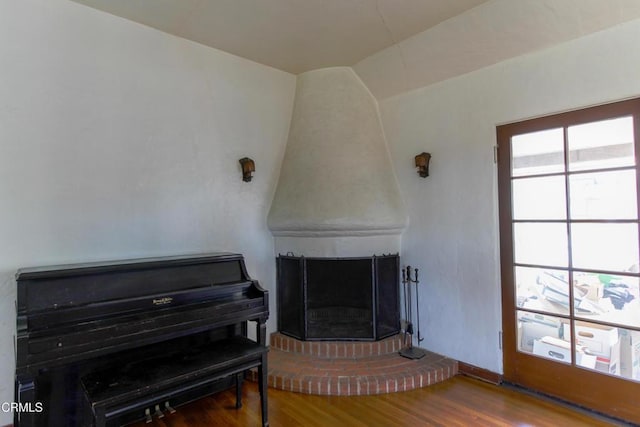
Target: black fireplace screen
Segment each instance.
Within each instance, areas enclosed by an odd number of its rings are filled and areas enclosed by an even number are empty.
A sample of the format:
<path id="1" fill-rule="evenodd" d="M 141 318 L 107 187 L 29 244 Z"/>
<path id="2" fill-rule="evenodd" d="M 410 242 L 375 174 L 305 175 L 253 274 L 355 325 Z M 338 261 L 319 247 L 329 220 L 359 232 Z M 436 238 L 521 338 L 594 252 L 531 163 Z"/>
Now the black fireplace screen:
<path id="1" fill-rule="evenodd" d="M 278 327 L 280 332 L 304 340 L 378 340 L 399 332 L 400 323 L 399 302 L 399 255 L 385 255 L 365 258 L 311 258 L 288 256 L 279 256 L 277 261 L 278 271 Z"/>

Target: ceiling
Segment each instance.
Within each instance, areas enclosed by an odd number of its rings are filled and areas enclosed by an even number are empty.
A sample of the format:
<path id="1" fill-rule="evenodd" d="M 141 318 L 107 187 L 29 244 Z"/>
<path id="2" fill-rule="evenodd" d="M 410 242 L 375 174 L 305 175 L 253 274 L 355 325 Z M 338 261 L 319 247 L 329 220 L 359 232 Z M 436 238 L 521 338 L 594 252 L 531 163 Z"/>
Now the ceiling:
<path id="1" fill-rule="evenodd" d="M 350 66 L 377 52 L 483 3 L 488 0 L 73 0 L 100 10 L 267 65 L 295 74 L 314 69 L 335 66 Z"/>
<path id="2" fill-rule="evenodd" d="M 336 66 L 351 66 L 378 100 L 383 99 L 492 65 L 502 61 L 585 36 L 631 20 L 640 19 L 640 0 L 71 0 L 105 12 L 269 66 L 295 74 L 314 69 Z"/>

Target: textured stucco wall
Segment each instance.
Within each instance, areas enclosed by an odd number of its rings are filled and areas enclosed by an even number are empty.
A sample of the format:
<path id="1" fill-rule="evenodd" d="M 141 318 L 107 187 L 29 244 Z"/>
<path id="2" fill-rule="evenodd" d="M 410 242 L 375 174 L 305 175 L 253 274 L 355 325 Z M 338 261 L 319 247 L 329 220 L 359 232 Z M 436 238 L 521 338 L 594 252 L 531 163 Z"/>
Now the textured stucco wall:
<path id="1" fill-rule="evenodd" d="M 402 193 L 408 209 L 410 224 L 402 238 L 402 262 L 421 269 L 421 329 L 425 337 L 424 347 L 462 361 L 496 372 L 502 372 L 502 354 L 499 348 L 498 332 L 501 328 L 501 297 L 498 253 L 497 188 L 493 149 L 496 143 L 495 125 L 640 95 L 640 49 L 636 46 L 640 36 L 640 20 L 632 22 L 533 54 L 506 61 L 476 72 L 388 99 L 380 103 L 381 115 Z M 432 154 L 430 176 L 426 179 L 419 178 L 412 164 L 414 156 L 424 150 Z"/>
<path id="2" fill-rule="evenodd" d="M 5 0 L 0 3 L 0 402 L 13 400 L 15 270 L 20 267 L 87 261 L 215 251 L 243 252 L 250 274 L 269 290 L 275 304 L 275 269 L 272 238 L 265 221 L 275 188 L 288 132 L 295 88 L 295 76 L 211 49 L 71 2 L 60 0 Z M 251 184 L 242 181 L 238 159 L 248 155 L 256 161 L 257 171 Z M 11 414 L 0 413 L 0 426 L 12 422 Z M 275 329 L 275 316 L 271 316 L 270 329 Z"/>
<path id="3" fill-rule="evenodd" d="M 361 243 L 349 244 L 355 240 L 344 236 L 367 236 L 394 235 L 388 239 L 396 245 L 386 249 L 387 253 L 397 248 L 398 237 L 407 221 L 405 208 L 399 192 L 381 124 L 376 101 L 350 67 L 336 67 L 311 71 L 298 76 L 294 107 L 289 136 L 277 189 L 268 218 L 269 227 L 276 236 L 290 236 L 276 241 L 276 249 L 297 252 L 305 248 L 316 253 L 336 251 L 333 255 L 340 255 L 340 248 L 370 251 L 370 245 L 386 238 L 364 239 Z M 285 242 L 292 244 L 287 249 Z"/>
<path id="4" fill-rule="evenodd" d="M 514 57 L 531 53 L 633 20 L 640 18 L 640 0 L 491 0 L 371 55 L 354 65 L 354 69 L 375 96 L 380 100 L 486 67 Z"/>

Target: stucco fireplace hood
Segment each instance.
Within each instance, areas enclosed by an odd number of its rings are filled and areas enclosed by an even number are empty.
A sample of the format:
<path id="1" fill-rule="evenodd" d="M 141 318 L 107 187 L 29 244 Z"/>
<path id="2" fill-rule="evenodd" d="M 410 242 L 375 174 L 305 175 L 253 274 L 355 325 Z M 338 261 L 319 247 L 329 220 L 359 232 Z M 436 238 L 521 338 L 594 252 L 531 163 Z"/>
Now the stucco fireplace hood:
<path id="1" fill-rule="evenodd" d="M 298 76 L 294 108 L 287 145 L 277 188 L 268 217 L 268 225 L 276 241 L 276 252 L 310 256 L 356 256 L 400 252 L 400 236 L 407 223 L 407 216 L 392 167 L 375 99 L 350 67 L 336 67 L 307 72 Z"/>

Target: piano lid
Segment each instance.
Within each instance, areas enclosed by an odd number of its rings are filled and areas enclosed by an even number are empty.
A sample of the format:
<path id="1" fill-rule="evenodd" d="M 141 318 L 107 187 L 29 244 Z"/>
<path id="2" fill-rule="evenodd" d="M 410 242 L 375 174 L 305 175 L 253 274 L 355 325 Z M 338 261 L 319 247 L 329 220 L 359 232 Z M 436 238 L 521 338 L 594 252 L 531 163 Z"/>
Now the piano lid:
<path id="1" fill-rule="evenodd" d="M 165 264 L 178 265 L 191 265 L 200 263 L 215 262 L 220 262 L 244 257 L 240 254 L 225 252 L 189 254 L 174 256 L 151 257 L 117 260 L 113 260 L 67 264 L 21 268 L 16 271 L 16 280 L 26 280 L 78 275 L 84 275 L 91 271 L 97 273 L 115 271 L 126 269 L 128 265 L 133 269 L 151 268 Z"/>
<path id="2" fill-rule="evenodd" d="M 16 275 L 18 290 L 18 313 L 50 310 L 139 297 L 226 284 L 244 282 L 250 280 L 245 268 L 243 255 L 228 253 L 209 253 L 203 254 L 147 258 L 19 269 Z"/>

